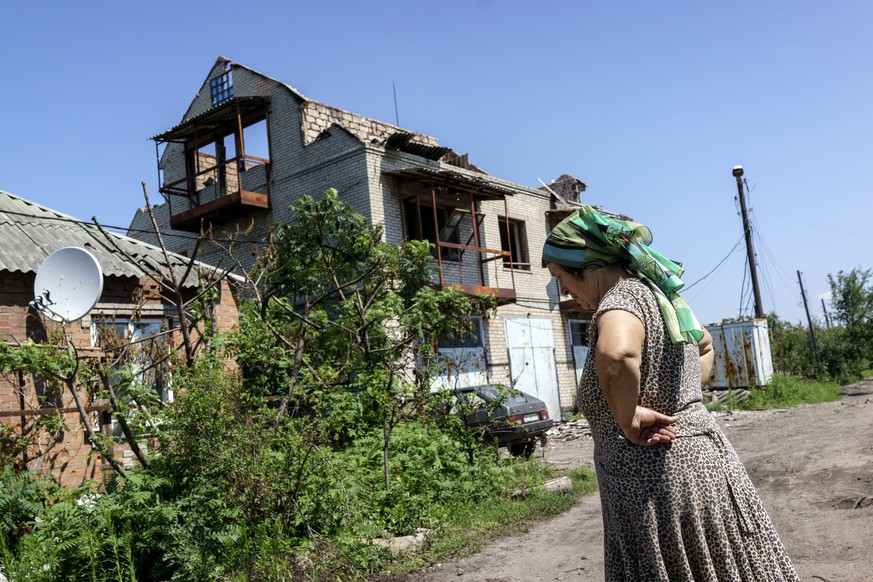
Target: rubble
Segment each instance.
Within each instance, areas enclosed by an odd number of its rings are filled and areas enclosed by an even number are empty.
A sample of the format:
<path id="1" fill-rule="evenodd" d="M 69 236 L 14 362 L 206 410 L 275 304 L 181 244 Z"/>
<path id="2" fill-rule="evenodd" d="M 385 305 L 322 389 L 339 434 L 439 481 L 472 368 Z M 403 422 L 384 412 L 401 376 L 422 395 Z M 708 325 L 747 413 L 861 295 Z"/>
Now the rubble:
<path id="1" fill-rule="evenodd" d="M 562 422 L 553 426 L 546 434 L 548 440 L 553 441 L 561 441 L 568 442 L 583 438 L 591 438 L 591 431 L 587 420 L 582 418 Z"/>

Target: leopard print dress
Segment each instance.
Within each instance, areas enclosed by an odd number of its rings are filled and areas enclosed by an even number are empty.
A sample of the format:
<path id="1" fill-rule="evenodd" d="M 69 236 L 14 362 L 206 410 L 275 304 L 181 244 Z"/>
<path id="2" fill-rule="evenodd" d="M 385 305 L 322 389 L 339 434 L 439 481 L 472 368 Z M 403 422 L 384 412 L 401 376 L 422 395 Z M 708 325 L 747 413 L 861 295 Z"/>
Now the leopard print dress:
<path id="1" fill-rule="evenodd" d="M 615 582 L 688 581 L 737 582 L 800 581 L 750 479 L 735 452 L 702 403 L 698 347 L 672 343 L 666 333 L 664 321 L 652 291 L 638 279 L 624 279 L 609 291 L 599 304 L 592 324 L 591 347 L 596 344 L 596 320 L 602 312 L 619 308 L 640 318 L 647 333 L 642 351 L 640 405 L 678 417 L 675 440 L 648 448 L 628 443 L 613 417 L 597 380 L 594 362 L 595 350 L 590 348 L 579 390 L 580 408 L 589 422 L 595 442 L 594 458 L 602 502 L 606 580 Z"/>

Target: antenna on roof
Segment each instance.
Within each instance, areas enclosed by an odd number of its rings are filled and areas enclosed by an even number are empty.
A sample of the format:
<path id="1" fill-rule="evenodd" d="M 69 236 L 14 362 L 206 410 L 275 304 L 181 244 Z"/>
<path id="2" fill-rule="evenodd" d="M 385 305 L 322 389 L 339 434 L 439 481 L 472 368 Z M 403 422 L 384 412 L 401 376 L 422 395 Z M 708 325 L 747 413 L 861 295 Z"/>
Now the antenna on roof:
<path id="1" fill-rule="evenodd" d="M 68 323 L 80 319 L 92 309 L 102 294 L 103 284 L 102 270 L 98 261 L 89 251 L 76 247 L 64 247 L 49 255 L 38 269 L 34 284 L 35 299 L 31 304 L 41 310 L 46 316 L 55 321 Z"/>
<path id="2" fill-rule="evenodd" d="M 536 178 L 544 188 L 552 195 L 561 200 L 563 200 L 563 197 L 558 195 L 553 189 L 542 180 L 540 178 Z"/>
<path id="3" fill-rule="evenodd" d="M 396 89 L 396 83 L 392 80 L 392 85 L 393 89 L 394 97 L 395 112 L 396 124 L 399 128 L 400 125 L 399 120 L 398 105 Z"/>

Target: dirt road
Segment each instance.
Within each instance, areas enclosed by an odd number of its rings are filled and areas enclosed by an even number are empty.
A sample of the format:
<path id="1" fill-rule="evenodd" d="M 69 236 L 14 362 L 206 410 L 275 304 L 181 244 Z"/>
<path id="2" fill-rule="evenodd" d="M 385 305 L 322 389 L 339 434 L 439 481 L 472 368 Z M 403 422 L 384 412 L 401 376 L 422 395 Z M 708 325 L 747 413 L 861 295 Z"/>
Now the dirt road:
<path id="1" fill-rule="evenodd" d="M 841 401 L 780 410 L 735 413 L 718 417 L 720 424 L 738 452 L 759 491 L 803 582 L 873 582 L 873 379 L 845 388 L 846 395 Z M 459 561 L 436 564 L 406 579 L 410 581 L 437 582 L 599 581 L 603 579 L 602 532 L 599 495 L 585 496 L 571 511 L 514 537 L 497 540 L 475 555 Z M 592 467 L 593 446 L 589 438 L 546 445 L 545 460 L 565 468 L 582 464 Z"/>

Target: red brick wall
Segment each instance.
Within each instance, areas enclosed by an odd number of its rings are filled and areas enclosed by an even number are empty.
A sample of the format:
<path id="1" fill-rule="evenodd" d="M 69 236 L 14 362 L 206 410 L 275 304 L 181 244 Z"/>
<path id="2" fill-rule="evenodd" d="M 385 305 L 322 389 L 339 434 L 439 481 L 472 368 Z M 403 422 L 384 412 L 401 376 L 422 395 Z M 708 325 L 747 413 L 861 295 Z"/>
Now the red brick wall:
<path id="1" fill-rule="evenodd" d="M 51 416 L 63 418 L 64 430 L 58 432 L 56 440 L 50 439 L 44 430 L 27 452 L 28 458 L 27 466 L 33 471 L 52 474 L 65 486 L 77 486 L 94 479 L 100 479 L 108 465 L 90 444 L 69 390 L 65 388 L 59 392 L 59 399 L 44 407 L 71 409 L 62 413 L 55 412 Z M 30 339 L 37 342 L 44 342 L 52 332 L 60 329 L 61 325 L 44 317 L 28 305 L 33 298 L 34 274 L 0 272 L 0 336 L 7 344 L 18 345 Z M 22 415 L 18 411 L 40 409 L 40 404 L 36 394 L 46 383 L 29 375 L 12 374 L 0 377 L 0 421 L 19 431 L 31 432 L 40 416 Z M 159 301 L 150 280 L 141 280 L 105 277 L 103 291 L 97 312 L 107 314 L 100 304 L 130 305 L 131 309 L 116 313 L 122 317 L 131 317 L 134 293 L 140 290 L 156 305 Z M 227 282 L 222 281 L 220 291 L 220 298 L 214 310 L 218 331 L 228 331 L 238 324 L 237 300 Z M 78 321 L 67 325 L 67 331 L 80 354 L 86 356 L 99 354 L 91 345 L 90 326 Z M 114 447 L 113 454 L 129 463 L 131 457 L 127 445 Z M 102 430 L 100 411 L 92 411 L 88 414 L 92 427 L 98 431 Z M 86 390 L 79 388 L 80 397 L 86 406 L 98 407 L 106 403 L 90 401 Z M 18 388 L 23 379 L 23 389 Z M 178 318 L 172 314 L 175 323 Z"/>

